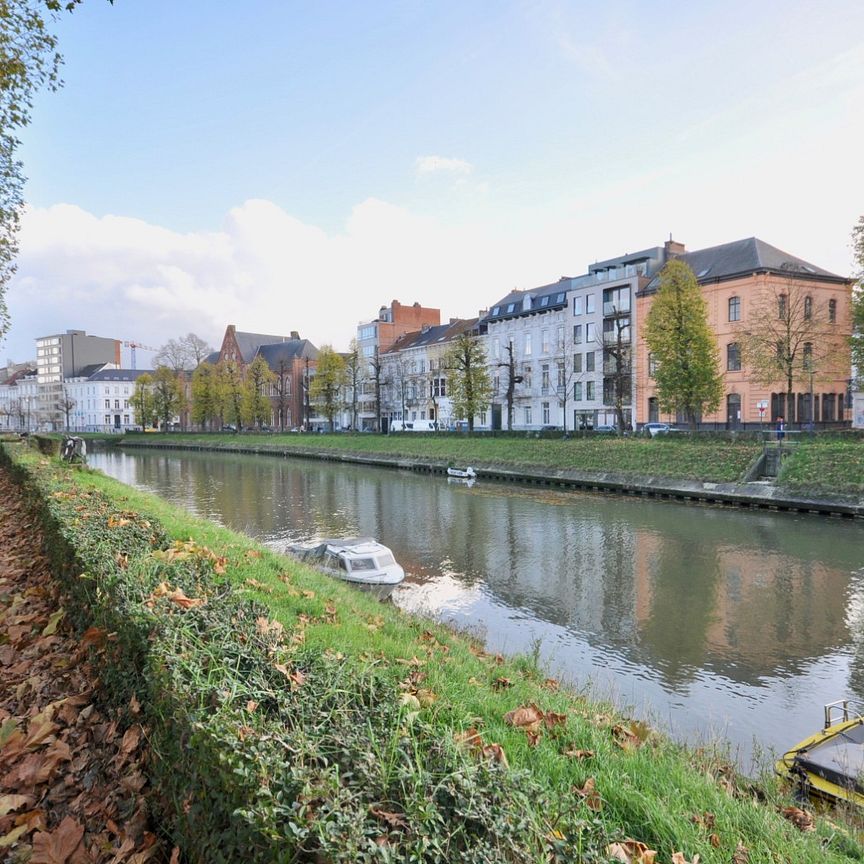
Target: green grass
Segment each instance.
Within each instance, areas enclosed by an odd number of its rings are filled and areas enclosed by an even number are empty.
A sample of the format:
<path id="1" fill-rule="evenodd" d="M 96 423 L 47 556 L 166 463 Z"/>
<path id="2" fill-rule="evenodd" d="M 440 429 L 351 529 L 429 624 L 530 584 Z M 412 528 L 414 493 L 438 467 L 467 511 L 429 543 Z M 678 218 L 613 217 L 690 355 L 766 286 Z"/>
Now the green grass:
<path id="1" fill-rule="evenodd" d="M 703 864 L 728 864 L 740 843 L 749 850 L 749 862 L 836 862 L 862 859 L 847 831 L 822 821 L 814 834 L 804 835 L 777 814 L 780 791 L 768 780 L 761 791 L 769 800 L 762 804 L 746 782 L 733 778 L 723 758 L 708 750 L 688 751 L 651 732 L 643 745 L 627 751 L 616 744 L 615 726 L 626 721 L 607 705 L 594 703 L 580 693 L 554 689 L 531 658 L 498 658 L 487 655 L 477 642 L 428 621 L 407 616 L 305 566 L 263 548 L 250 539 L 191 516 L 154 497 L 126 487 L 94 471 L 69 468 L 43 458 L 17 455 L 31 471 L 56 476 L 56 488 L 103 494 L 119 512 L 130 511 L 160 523 L 171 539 L 192 539 L 227 559 L 224 581 L 270 608 L 270 614 L 300 639 L 305 657 L 345 661 L 347 672 L 338 685 L 343 694 L 365 685 L 370 673 L 385 684 L 377 697 L 397 704 L 385 705 L 399 721 L 390 736 L 360 736 L 362 765 L 347 771 L 341 785 L 347 790 L 362 767 L 375 766 L 376 776 L 399 773 L 401 787 L 420 784 L 409 797 L 418 811 L 404 814 L 412 824 L 425 825 L 422 802 L 456 780 L 449 774 L 437 776 L 411 760 L 451 747 L 456 733 L 475 727 L 486 741 L 501 744 L 510 766 L 506 775 L 532 783 L 538 798 L 522 802 L 526 828 L 544 824 L 548 849 L 535 860 L 605 861 L 605 844 L 631 836 L 660 851 L 658 862 L 669 862 L 674 851 L 683 851 L 688 862 L 698 853 Z M 564 724 L 543 732 L 534 747 L 524 732 L 505 723 L 504 714 L 529 703 L 565 716 Z M 597 811 L 590 809 L 575 792 L 593 777 L 600 797 Z M 296 695 L 299 712 L 327 695 L 301 685 Z M 713 813 L 715 825 L 709 831 L 692 817 Z M 458 441 L 449 446 L 471 448 L 500 442 Z M 577 749 L 593 751 L 593 756 L 578 760 L 565 754 Z M 399 693 L 415 690 L 417 703 L 407 699 L 402 707 Z M 409 860 L 448 860 L 429 852 Z M 506 441 L 508 447 L 556 443 Z M 512 812 L 502 830 L 513 831 Z M 400 860 L 383 853 L 371 860 Z M 406 441 L 404 447 L 422 447 L 424 442 Z M 429 843 L 437 842 L 435 830 L 430 828 Z"/>
<path id="2" fill-rule="evenodd" d="M 297 453 L 330 450 L 367 455 L 382 454 L 450 462 L 459 465 L 516 467 L 553 470 L 575 470 L 723 482 L 733 482 L 740 479 L 761 448 L 761 443 L 750 440 L 729 441 L 716 438 L 664 437 L 655 438 L 598 436 L 568 439 L 498 437 L 428 436 L 413 435 L 383 436 L 369 434 L 309 435 L 219 435 L 172 434 L 168 435 L 128 436 L 129 440 L 151 442 L 162 441 L 224 447 L 248 447 L 275 448 Z"/>
<path id="3" fill-rule="evenodd" d="M 849 495 L 864 495 L 864 439 L 852 438 L 845 440 L 831 438 L 824 440 L 804 441 L 796 447 L 793 455 L 784 460 L 779 480 L 780 485 L 796 490 Z"/>

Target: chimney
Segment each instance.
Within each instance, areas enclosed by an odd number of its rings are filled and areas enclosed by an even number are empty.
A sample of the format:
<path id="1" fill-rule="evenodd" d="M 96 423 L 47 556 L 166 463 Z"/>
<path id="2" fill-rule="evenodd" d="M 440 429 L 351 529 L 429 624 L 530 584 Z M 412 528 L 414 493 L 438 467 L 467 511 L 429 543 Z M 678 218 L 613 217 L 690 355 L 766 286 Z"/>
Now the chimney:
<path id="1" fill-rule="evenodd" d="M 664 256 L 667 261 L 686 253 L 686 248 L 684 244 L 673 240 L 670 232 L 669 240 L 664 243 Z"/>
<path id="2" fill-rule="evenodd" d="M 299 332 L 294 330 L 293 329 L 290 333 L 290 338 L 293 340 L 298 340 L 300 339 Z"/>

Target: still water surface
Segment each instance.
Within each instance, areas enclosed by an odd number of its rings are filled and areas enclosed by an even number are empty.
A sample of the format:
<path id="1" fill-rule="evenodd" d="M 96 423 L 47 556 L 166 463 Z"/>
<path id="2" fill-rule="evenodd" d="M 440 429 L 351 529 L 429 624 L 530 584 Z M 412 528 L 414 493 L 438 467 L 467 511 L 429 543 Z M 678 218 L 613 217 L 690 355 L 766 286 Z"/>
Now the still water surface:
<path id="1" fill-rule="evenodd" d="M 694 744 L 721 734 L 732 743 L 734 756 L 747 772 L 767 753 L 780 752 L 820 727 L 822 703 L 843 697 L 864 697 L 864 528 L 859 524 L 800 515 L 758 513 L 480 482 L 471 487 L 409 472 L 266 457 L 136 451 L 92 454 L 91 464 L 125 483 L 151 491 L 199 515 L 254 536 L 273 548 L 326 536 L 371 535 L 392 548 L 408 574 L 392 598 L 403 609 L 431 614 L 483 636 L 491 650 L 507 652 L 538 650 L 551 674 L 606 695 Z"/>

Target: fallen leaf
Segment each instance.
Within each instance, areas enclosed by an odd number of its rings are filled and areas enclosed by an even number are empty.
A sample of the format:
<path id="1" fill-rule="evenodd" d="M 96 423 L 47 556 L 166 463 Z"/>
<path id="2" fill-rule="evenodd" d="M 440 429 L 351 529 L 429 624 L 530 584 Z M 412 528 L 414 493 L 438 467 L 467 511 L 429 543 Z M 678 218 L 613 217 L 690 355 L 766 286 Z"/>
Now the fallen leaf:
<path id="1" fill-rule="evenodd" d="M 814 822 L 812 814 L 797 807 L 789 806 L 781 810 L 782 815 L 796 826 L 802 832 L 814 831 Z"/>
<path id="2" fill-rule="evenodd" d="M 719 835 L 715 833 L 709 834 L 709 842 L 713 848 L 720 848 L 721 842 Z"/>
<path id="3" fill-rule="evenodd" d="M 595 754 L 591 749 L 570 749 L 565 751 L 564 751 L 562 755 L 569 758 L 579 760 L 593 758 Z"/>
<path id="4" fill-rule="evenodd" d="M 61 608 L 50 616 L 47 624 L 42 631 L 42 636 L 46 636 L 53 635 L 56 631 L 59 623 L 65 615 L 65 611 Z"/>
<path id="5" fill-rule="evenodd" d="M 749 851 L 743 843 L 739 841 L 735 851 L 733 854 L 731 864 L 749 864 L 750 857 L 749 855 Z"/>
<path id="6" fill-rule="evenodd" d="M 0 817 L 6 816 L 9 813 L 20 809 L 33 803 L 34 799 L 30 796 L 24 795 L 2 795 L 0 798 Z"/>
<path id="7" fill-rule="evenodd" d="M 502 676 L 495 679 L 491 687 L 495 690 L 500 690 L 507 689 L 513 686 L 513 682 L 508 678 Z"/>
<path id="8" fill-rule="evenodd" d="M 84 834 L 84 827 L 67 815 L 53 832 L 40 832 L 34 835 L 33 842 L 33 853 L 29 864 L 65 864 L 76 850 Z"/>
<path id="9" fill-rule="evenodd" d="M 546 678 L 542 686 L 546 689 L 556 693 L 560 689 L 560 685 L 557 679 L 551 678 Z"/>
<path id="10" fill-rule="evenodd" d="M 15 828 L 0 839 L 0 848 L 4 848 L 12 845 L 18 841 L 24 834 L 32 830 L 26 823 Z"/>
<path id="11" fill-rule="evenodd" d="M 642 842 L 631 839 L 627 839 L 623 841 L 611 843 L 607 848 L 607 855 L 617 861 L 625 862 L 623 864 L 654 864 L 657 853 L 655 850 L 651 850 Z"/>
<path id="12" fill-rule="evenodd" d="M 390 825 L 394 829 L 403 829 L 408 828 L 408 824 L 403 814 L 390 812 L 373 807 L 369 809 L 373 815 Z"/>
<path id="13" fill-rule="evenodd" d="M 566 714 L 552 712 L 550 711 L 545 713 L 544 718 L 544 722 L 547 728 L 552 728 L 555 726 L 561 726 L 565 725 L 567 719 Z"/>
<path id="14" fill-rule="evenodd" d="M 507 758 L 502 746 L 497 743 L 492 743 L 482 747 L 482 753 L 483 757 L 501 765 L 506 768 L 508 764 Z"/>
<path id="15" fill-rule="evenodd" d="M 595 812 L 601 812 L 603 805 L 602 799 L 595 787 L 595 779 L 591 777 L 586 780 L 581 789 L 574 786 L 573 790 L 583 801 L 588 808 Z"/>
<path id="16" fill-rule="evenodd" d="M 94 626 L 89 627 L 81 637 L 81 648 L 91 645 L 101 646 L 104 642 L 107 634 L 105 630 Z"/>
<path id="17" fill-rule="evenodd" d="M 679 851 L 672 854 L 672 860 L 671 864 L 699 864 L 700 857 L 697 853 L 693 858 L 689 863 L 682 852 Z"/>
<path id="18" fill-rule="evenodd" d="M 507 724 L 515 727 L 533 731 L 537 731 L 544 717 L 544 712 L 532 703 L 506 713 L 503 718 Z"/>

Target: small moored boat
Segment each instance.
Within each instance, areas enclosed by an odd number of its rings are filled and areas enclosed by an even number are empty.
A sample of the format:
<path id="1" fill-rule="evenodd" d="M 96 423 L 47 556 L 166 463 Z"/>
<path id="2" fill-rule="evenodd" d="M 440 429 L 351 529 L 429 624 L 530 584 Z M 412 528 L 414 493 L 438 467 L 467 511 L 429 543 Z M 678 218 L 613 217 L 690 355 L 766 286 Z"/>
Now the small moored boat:
<path id="1" fill-rule="evenodd" d="M 784 777 L 801 783 L 804 791 L 809 794 L 852 803 L 864 807 L 864 716 L 850 708 L 850 700 L 840 700 L 824 706 L 825 715 L 823 729 L 795 745 L 775 765 L 777 773 Z"/>
<path id="2" fill-rule="evenodd" d="M 469 466 L 467 468 L 461 469 L 450 467 L 447 468 L 447 473 L 448 477 L 463 479 L 475 479 L 477 475 L 473 467 Z"/>
<path id="3" fill-rule="evenodd" d="M 390 549 L 372 538 L 355 537 L 342 539 L 326 539 L 313 544 L 290 544 L 287 550 L 301 559 L 338 578 L 362 587 L 374 588 L 380 596 L 382 589 L 389 589 L 387 593 L 404 580 L 404 570 L 396 561 Z"/>

